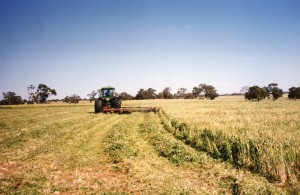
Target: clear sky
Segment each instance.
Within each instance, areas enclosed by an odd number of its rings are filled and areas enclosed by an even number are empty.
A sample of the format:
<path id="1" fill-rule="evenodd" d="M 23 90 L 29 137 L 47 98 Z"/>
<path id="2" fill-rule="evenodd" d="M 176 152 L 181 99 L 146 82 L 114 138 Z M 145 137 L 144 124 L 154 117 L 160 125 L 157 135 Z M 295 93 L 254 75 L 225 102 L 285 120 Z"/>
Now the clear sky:
<path id="1" fill-rule="evenodd" d="M 145 89 L 152 87 L 159 92 L 165 87 L 171 87 L 174 94 L 181 86 L 191 91 L 193 87 L 201 83 L 206 83 L 215 86 L 219 93 L 228 93 L 239 92 L 242 86 L 258 85 L 262 87 L 272 82 L 277 82 L 284 91 L 293 86 L 300 86 L 300 0 L 293 0 L 135 0 L 91 0 L 87 1 L 81 0 L 0 0 L 0 92 L 13 91 L 27 99 L 27 86 L 32 84 L 36 86 L 40 83 L 46 84 L 57 91 L 57 98 L 63 98 L 68 95 L 77 94 L 84 98 L 93 90 L 109 85 L 116 87 L 118 93 L 125 91 L 133 95 L 141 88 Z"/>

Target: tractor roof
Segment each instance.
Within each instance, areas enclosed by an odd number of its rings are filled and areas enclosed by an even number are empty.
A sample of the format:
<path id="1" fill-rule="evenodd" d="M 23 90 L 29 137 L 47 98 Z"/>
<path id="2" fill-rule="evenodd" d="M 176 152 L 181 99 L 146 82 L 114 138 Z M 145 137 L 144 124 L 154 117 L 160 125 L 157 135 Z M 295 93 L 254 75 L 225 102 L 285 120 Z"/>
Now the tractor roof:
<path id="1" fill-rule="evenodd" d="M 109 90 L 107 89 L 112 90 L 110 89 L 115 90 L 115 88 L 113 87 L 104 87 L 100 89 L 103 90 Z"/>

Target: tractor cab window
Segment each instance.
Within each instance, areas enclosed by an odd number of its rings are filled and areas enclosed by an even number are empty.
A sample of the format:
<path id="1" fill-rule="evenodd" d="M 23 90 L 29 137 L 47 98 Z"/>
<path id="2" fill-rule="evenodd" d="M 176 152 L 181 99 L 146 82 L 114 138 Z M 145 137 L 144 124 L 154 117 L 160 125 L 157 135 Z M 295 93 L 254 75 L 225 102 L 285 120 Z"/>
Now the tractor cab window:
<path id="1" fill-rule="evenodd" d="M 113 90 L 107 89 L 108 90 L 103 90 L 103 91 L 102 95 L 106 97 L 114 96 L 113 95 Z"/>

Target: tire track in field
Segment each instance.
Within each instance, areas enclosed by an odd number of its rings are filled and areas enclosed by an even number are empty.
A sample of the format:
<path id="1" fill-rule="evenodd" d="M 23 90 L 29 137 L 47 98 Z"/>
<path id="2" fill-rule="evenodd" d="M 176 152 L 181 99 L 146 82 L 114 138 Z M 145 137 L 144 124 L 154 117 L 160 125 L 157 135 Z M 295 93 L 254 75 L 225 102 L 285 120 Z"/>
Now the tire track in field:
<path id="1" fill-rule="evenodd" d="M 26 189 L 26 184 L 30 185 L 40 178 L 44 178 L 45 182 L 40 182 L 40 193 L 44 191 L 50 191 L 60 185 L 58 182 L 62 182 L 66 179 L 65 175 L 71 176 L 69 179 L 73 181 L 74 175 L 70 170 L 88 165 L 93 166 L 101 161 L 103 159 L 96 159 L 101 157 L 101 152 L 99 153 L 102 149 L 99 144 L 103 138 L 106 132 L 110 130 L 111 126 L 124 118 L 118 115 L 89 115 L 86 119 L 84 123 L 73 123 L 68 129 L 67 133 L 62 134 L 58 133 L 52 136 L 40 138 L 44 140 L 35 146 L 36 150 L 31 151 L 27 151 L 32 154 L 29 158 L 25 156 L 16 158 L 8 158 L 8 161 L 19 165 L 7 175 L 5 182 L 12 181 L 10 178 L 21 177 L 25 181 L 20 184 L 20 188 Z M 29 150 L 31 145 L 28 141 Z M 27 162 L 25 164 L 21 162 Z M 15 185 L 12 182 L 11 185 Z"/>
<path id="2" fill-rule="evenodd" d="M 76 115 L 70 111 L 60 114 L 55 114 L 59 112 L 55 112 L 53 116 L 50 112 L 46 115 L 41 115 L 42 117 L 41 118 L 37 117 L 32 118 L 30 115 L 28 119 L 27 113 L 14 113 L 14 115 L 10 117 L 13 122 L 9 121 L 11 119 L 6 119 L 7 123 L 14 123 L 8 126 L 14 125 L 3 131 L 2 139 L 0 139 L 0 145 L 2 145 L 1 149 L 2 148 L 6 148 L 2 144 L 10 146 L 22 141 L 26 141 L 27 138 L 32 136 L 36 136 L 41 137 L 42 135 L 43 134 L 47 132 L 47 129 L 52 128 L 56 125 L 57 126 L 63 126 L 67 125 L 63 123 L 68 123 L 69 121 L 74 119 L 67 117 L 62 117 L 64 116 L 76 116 L 80 114 L 81 118 L 86 116 L 81 113 L 83 112 L 77 112 Z M 24 119 L 25 117 L 27 122 L 22 121 L 16 121 L 15 116 L 19 116 L 17 115 L 21 115 Z"/>
<path id="3" fill-rule="evenodd" d="M 32 128 L 24 128 L 14 133 L 7 138 L 5 140 L 5 138 L 0 142 L 1 148 L 0 150 L 2 151 L 7 148 L 16 147 L 22 148 L 25 143 L 25 146 L 27 142 L 35 139 L 40 140 L 48 134 L 52 134 L 54 133 L 59 129 L 65 127 L 63 126 L 68 126 L 73 123 L 74 123 L 74 119 L 72 118 L 67 118 L 61 119 L 61 117 L 55 118 L 50 117 L 52 118 L 46 122 L 42 122 L 41 124 L 37 125 Z M 78 116 L 77 120 L 85 120 L 86 116 Z"/>
<path id="4" fill-rule="evenodd" d="M 194 148 L 189 144 L 186 143 L 182 140 L 178 138 L 170 133 L 170 127 L 166 126 L 165 120 L 170 120 L 160 112 L 157 120 L 159 120 L 161 125 L 160 125 L 164 130 L 164 131 L 175 139 L 191 151 L 202 155 L 206 160 L 202 161 L 202 166 L 206 166 L 206 170 L 213 170 L 214 174 L 219 175 L 221 180 L 227 180 L 227 182 L 231 180 L 232 193 L 237 194 L 243 193 L 258 194 L 256 193 L 263 194 L 274 194 L 283 193 L 283 190 L 274 186 L 274 185 L 268 182 L 267 179 L 261 176 L 253 174 L 250 171 L 237 169 L 230 164 L 225 162 L 221 163 L 215 160 L 205 153 Z"/>
<path id="5" fill-rule="evenodd" d="M 115 115 L 117 114 L 112 115 L 108 114 L 110 115 L 97 115 L 99 116 L 96 121 L 95 119 L 92 124 L 93 125 L 89 124 L 89 128 L 86 128 L 73 136 L 72 135 L 72 139 L 70 139 L 65 143 L 66 147 L 63 147 L 70 153 L 68 154 L 72 155 L 80 156 L 86 159 L 84 160 L 89 163 L 92 162 L 89 160 L 96 160 L 97 163 L 101 162 L 104 159 L 97 159 L 99 155 L 102 156 L 103 140 L 104 138 L 107 133 L 111 130 L 113 126 L 121 121 L 125 120 L 125 117 L 120 115 Z M 97 151 L 94 150 L 97 149 Z"/>
<path id="6" fill-rule="evenodd" d="M 98 127 L 98 123 L 103 124 L 97 120 L 105 120 L 109 124 L 116 117 L 112 117 L 108 119 L 102 115 L 96 120 L 90 120 L 90 116 L 80 116 L 74 119 L 68 120 L 68 123 L 65 121 L 59 126 L 60 128 L 41 137 L 38 140 L 40 144 L 35 144 L 36 151 L 35 149 L 28 158 L 34 158 L 34 157 L 44 153 L 51 153 L 55 151 L 59 152 L 75 147 L 74 145 L 78 144 L 78 142 L 83 142 L 88 143 L 83 135 L 89 133 L 90 129 L 98 130 L 94 127 Z M 77 149 L 79 151 L 82 149 L 78 146 Z M 34 144 L 27 143 L 29 146 Z M 50 130 L 51 131 L 51 127 Z"/>
<path id="7" fill-rule="evenodd" d="M 82 110 L 74 107 L 70 107 L 70 109 L 65 109 L 69 107 L 54 107 L 48 106 L 50 107 L 40 108 L 36 108 L 19 110 L 18 111 L 16 107 L 13 113 L 11 110 L 10 112 L 6 112 L 0 119 L 4 121 L 6 125 L 6 128 L 11 131 L 17 131 L 20 129 L 33 128 L 45 123 L 53 122 L 53 119 L 57 120 L 57 119 L 61 120 L 63 118 L 69 118 L 68 116 L 70 115 L 86 113 Z M 86 108 L 86 112 L 93 109 L 91 108 Z"/>
<path id="8" fill-rule="evenodd" d="M 26 108 L 27 109 L 13 108 L 12 110 L 6 111 L 5 115 L 1 116 L 1 119 L 6 120 L 11 120 L 12 118 L 12 122 L 16 122 L 17 124 L 14 123 L 14 127 L 19 124 L 21 124 L 19 125 L 31 123 L 32 124 L 38 124 L 44 120 L 42 119 L 48 119 L 47 116 L 50 117 L 64 116 L 66 115 L 75 109 L 75 108 L 71 107 L 73 110 L 68 109 L 70 110 L 62 109 L 65 107 L 52 107 L 48 106 L 50 107 L 45 107 L 43 108 L 39 107 L 30 109 Z M 83 111 L 76 108 L 77 112 Z"/>
<path id="9" fill-rule="evenodd" d="M 20 135 L 21 138 L 25 138 L 20 140 L 22 147 L 18 146 L 7 149 L 7 151 L 11 151 L 11 150 L 19 152 L 21 154 L 12 154 L 11 159 L 21 159 L 26 160 L 26 158 L 32 158 L 40 153 L 45 153 L 50 152 L 46 149 L 51 145 L 55 145 L 59 146 L 58 142 L 63 143 L 62 139 L 66 139 L 78 130 L 79 132 L 81 128 L 85 126 L 93 125 L 93 123 L 88 124 L 90 116 L 82 113 L 74 116 L 68 115 L 71 117 L 65 118 L 51 118 L 51 122 L 47 125 L 42 124 L 39 126 L 31 130 L 29 130 Z M 29 153 L 33 153 L 30 157 L 25 155 Z M 85 121 L 85 123 L 79 122 L 81 121 Z M 40 133 L 39 130 L 43 130 Z M 14 143 L 18 145 L 18 142 Z M 1 148 L 4 149 L 6 148 Z"/>
<path id="10" fill-rule="evenodd" d="M 56 158 L 50 166 L 56 170 L 51 175 L 48 186 L 54 186 L 62 188 L 62 190 L 68 193 L 74 193 L 82 192 L 98 193 L 102 191 L 109 191 L 117 187 L 122 188 L 124 180 L 126 176 L 112 169 L 111 163 L 104 152 L 106 138 L 109 133 L 114 130 L 114 126 L 120 123 L 126 123 L 128 118 L 126 115 L 107 114 L 107 115 L 100 114 L 98 120 L 94 120 L 97 124 L 85 132 L 75 136 L 72 143 L 68 144 L 68 147 L 55 156 L 59 157 L 64 154 L 65 161 L 57 162 Z M 46 189 L 44 191 L 48 192 L 52 189 Z"/>

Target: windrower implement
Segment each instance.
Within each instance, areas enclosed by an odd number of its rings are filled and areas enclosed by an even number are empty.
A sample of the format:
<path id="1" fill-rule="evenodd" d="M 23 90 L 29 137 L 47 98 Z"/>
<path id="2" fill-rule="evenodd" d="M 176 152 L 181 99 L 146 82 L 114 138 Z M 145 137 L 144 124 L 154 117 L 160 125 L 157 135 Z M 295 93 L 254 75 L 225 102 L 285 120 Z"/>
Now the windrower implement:
<path id="1" fill-rule="evenodd" d="M 153 107 L 130 107 L 114 108 L 108 108 L 104 107 L 103 110 L 104 113 L 110 112 L 113 113 L 127 114 L 129 114 L 133 112 L 153 112 L 155 113 L 159 111 L 159 108 Z"/>

